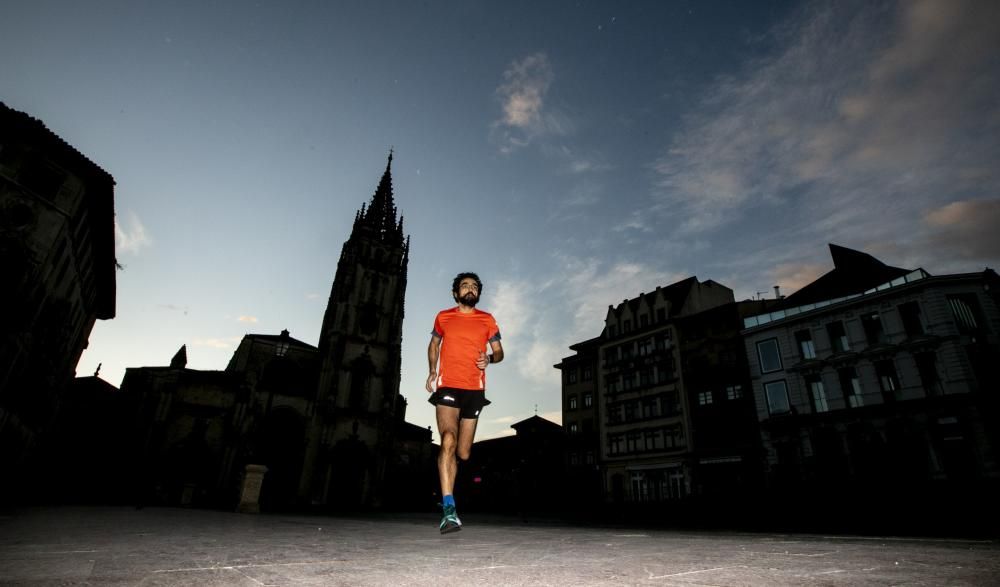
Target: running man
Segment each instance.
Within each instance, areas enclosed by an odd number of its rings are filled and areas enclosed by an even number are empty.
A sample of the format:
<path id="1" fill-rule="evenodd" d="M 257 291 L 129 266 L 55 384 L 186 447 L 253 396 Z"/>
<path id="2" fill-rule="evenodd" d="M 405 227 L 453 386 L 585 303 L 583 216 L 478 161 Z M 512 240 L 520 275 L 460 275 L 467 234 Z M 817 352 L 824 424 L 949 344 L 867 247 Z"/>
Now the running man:
<path id="1" fill-rule="evenodd" d="M 436 406 L 436 415 L 441 444 L 438 461 L 442 500 L 443 514 L 439 529 L 442 534 L 461 530 L 461 522 L 457 515 L 453 492 L 458 466 L 456 456 L 464 461 L 469 459 L 479 415 L 484 407 L 491 403 L 485 397 L 487 365 L 501 362 L 504 356 L 498 326 L 492 315 L 475 308 L 481 297 L 482 283 L 476 273 L 461 273 L 453 279 L 452 292 L 458 306 L 439 312 L 436 317 L 428 348 L 429 374 L 425 387 L 431 395 L 428 401 Z M 487 344 L 493 353 L 486 353 Z"/>

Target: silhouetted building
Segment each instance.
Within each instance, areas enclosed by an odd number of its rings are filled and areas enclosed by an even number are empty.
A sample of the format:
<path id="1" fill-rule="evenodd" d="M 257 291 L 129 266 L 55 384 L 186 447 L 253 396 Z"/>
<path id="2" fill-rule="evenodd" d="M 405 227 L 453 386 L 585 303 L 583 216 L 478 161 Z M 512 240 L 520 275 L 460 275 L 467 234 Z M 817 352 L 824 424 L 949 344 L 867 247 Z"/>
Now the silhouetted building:
<path id="1" fill-rule="evenodd" d="M 681 362 L 681 378 L 688 408 L 690 465 L 692 478 L 691 493 L 709 506 L 700 516 L 727 515 L 747 505 L 762 484 L 760 439 L 749 370 L 742 336 L 743 318 L 763 310 L 768 301 L 739 301 L 677 318 L 674 322 L 678 352 Z"/>
<path id="2" fill-rule="evenodd" d="M 566 442 L 565 463 L 568 486 L 573 487 L 573 491 L 567 492 L 564 498 L 568 505 L 578 511 L 584 508 L 603 503 L 605 495 L 605 485 L 601 462 L 602 442 L 598 423 L 600 416 L 598 408 L 598 382 L 600 373 L 598 359 L 602 337 L 597 337 L 569 346 L 576 354 L 564 358 L 554 367 L 561 370 L 562 388 L 562 410 Z"/>
<path id="3" fill-rule="evenodd" d="M 997 431 L 998 361 L 1000 354 L 1000 309 L 996 300 L 1000 281 L 994 271 L 934 276 L 921 269 L 910 270 L 888 266 L 867 254 L 830 244 L 835 268 L 785 300 L 773 311 L 746 318 L 744 332 L 766 459 L 768 491 L 779 509 L 809 507 L 818 515 L 869 514 L 874 518 L 902 513 L 914 524 L 970 515 L 967 505 L 988 503 L 993 509 L 1000 472 Z"/>
<path id="4" fill-rule="evenodd" d="M 383 495 L 387 461 L 391 456 L 398 420 L 403 421 L 405 401 L 399 393 L 402 329 L 409 248 L 409 238 L 404 236 L 402 218 L 398 217 L 393 198 L 390 152 L 386 169 L 368 208 L 363 207 L 356 216 L 350 238 L 344 243 L 323 321 L 319 341 L 320 371 L 316 410 L 310 413 L 311 427 L 318 432 L 310 436 L 306 451 L 310 465 L 303 483 L 312 502 L 379 506 Z"/>
<path id="5" fill-rule="evenodd" d="M 262 508 L 275 509 L 295 505 L 303 465 L 306 425 L 302 414 L 308 410 L 315 392 L 317 365 L 316 347 L 292 338 L 286 330 L 279 335 L 245 335 L 224 372 L 187 369 L 186 347 L 182 347 L 166 367 L 127 368 L 121 391 L 133 397 L 137 410 L 130 449 L 137 451 L 128 458 L 142 467 L 137 478 L 136 499 L 156 503 L 225 506 L 234 502 L 245 464 L 264 464 L 269 470 L 261 495 Z"/>
<path id="6" fill-rule="evenodd" d="M 114 178 L 35 119 L 0 103 L 0 268 L 2 272 L 0 336 L 0 466 L 7 481 L 0 492 L 11 492 L 25 476 L 21 473 L 55 415 L 61 393 L 70 382 L 96 320 L 115 317 Z"/>
<path id="7" fill-rule="evenodd" d="M 31 500 L 75 504 L 92 503 L 121 503 L 132 498 L 137 463 L 124 448 L 129 445 L 128 428 L 134 421 L 135 409 L 134 398 L 97 376 L 75 378 L 62 395 L 53 424 L 42 439 L 39 457 L 31 479 Z"/>
<path id="8" fill-rule="evenodd" d="M 594 466 L 600 474 L 603 500 L 615 503 L 663 503 L 710 491 L 706 483 L 745 483 L 747 467 L 752 468 L 754 438 L 751 399 L 743 392 L 748 386 L 745 362 L 740 360 L 739 318 L 742 305 L 734 304 L 732 290 L 710 280 L 700 282 L 693 277 L 609 307 L 602 336 L 572 346 L 578 352 L 555 366 L 563 371 L 564 422 L 569 440 L 568 464 L 571 478 L 593 484 Z M 593 463 L 587 454 L 592 448 L 598 451 Z"/>
<path id="9" fill-rule="evenodd" d="M 371 202 L 356 214 L 352 233 L 342 250 L 317 348 L 288 335 L 246 335 L 224 371 L 197 371 L 186 368 L 186 349 L 182 347 L 169 366 L 128 369 L 121 390 L 138 397 L 137 462 L 144 463 L 146 481 L 140 492 L 166 503 L 231 506 L 235 501 L 242 473 L 248 464 L 267 466 L 261 493 L 261 507 L 266 510 L 313 506 L 344 508 L 402 506 L 390 501 L 408 496 L 399 490 L 389 495 L 384 482 L 416 484 L 434 466 L 430 431 L 405 423 L 406 400 L 399 394 L 401 331 L 409 245 L 393 202 L 390 160 Z"/>
<path id="10" fill-rule="evenodd" d="M 576 489 L 568 483 L 564 465 L 565 437 L 563 427 L 536 415 L 511 425 L 516 435 L 478 441 L 474 444 L 469 461 L 459 464 L 459 473 L 456 483 L 456 496 L 463 510 L 519 513 L 560 511 L 570 505 L 566 497 Z"/>

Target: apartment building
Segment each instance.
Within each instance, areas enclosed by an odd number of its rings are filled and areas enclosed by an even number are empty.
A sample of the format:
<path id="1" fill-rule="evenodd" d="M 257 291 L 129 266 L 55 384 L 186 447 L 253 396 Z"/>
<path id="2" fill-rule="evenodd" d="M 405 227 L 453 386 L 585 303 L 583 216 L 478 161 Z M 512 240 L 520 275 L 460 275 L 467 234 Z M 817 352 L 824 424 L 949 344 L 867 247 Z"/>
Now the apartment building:
<path id="1" fill-rule="evenodd" d="M 1000 478 L 996 422 L 1000 344 L 1000 312 L 997 294 L 1000 282 L 995 271 L 934 276 L 921 269 L 910 270 L 889 266 L 865 253 L 830 245 L 835 268 L 785 300 L 771 311 L 746 318 L 743 330 L 762 437 L 768 485 L 772 490 L 823 503 L 880 500 L 885 504 L 951 484 L 981 487 Z"/>

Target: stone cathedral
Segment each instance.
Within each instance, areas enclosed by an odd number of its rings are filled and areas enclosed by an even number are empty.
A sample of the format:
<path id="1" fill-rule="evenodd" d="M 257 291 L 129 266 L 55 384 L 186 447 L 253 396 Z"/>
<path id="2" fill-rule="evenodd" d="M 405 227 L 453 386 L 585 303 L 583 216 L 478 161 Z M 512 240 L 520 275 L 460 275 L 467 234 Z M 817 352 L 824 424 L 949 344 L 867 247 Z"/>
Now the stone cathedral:
<path id="1" fill-rule="evenodd" d="M 421 508 L 433 501 L 434 459 L 431 431 L 405 422 L 406 401 L 399 392 L 402 330 L 409 246 L 393 197 L 391 155 L 372 199 L 357 211 L 350 234 L 341 251 L 317 346 L 296 339 L 286 330 L 278 334 L 246 334 L 223 372 L 187 369 L 187 347 L 181 347 L 168 366 L 127 369 L 115 409 L 104 409 L 105 418 L 132 422 L 124 444 L 118 436 L 102 446 L 67 458 L 66 475 L 74 475 L 73 467 L 107 468 L 98 475 L 106 487 L 94 489 L 108 500 L 231 508 L 235 503 L 246 467 L 266 468 L 260 494 L 260 508 L 266 511 L 300 508 Z M 118 464 L 106 455 L 117 454 Z"/>
<path id="2" fill-rule="evenodd" d="M 308 481 L 317 496 L 333 496 L 349 502 L 377 503 L 381 495 L 387 457 L 392 450 L 397 417 L 405 412 L 405 401 L 399 393 L 402 329 L 409 245 L 409 238 L 403 235 L 403 221 L 394 205 L 391 175 L 392 153 L 370 205 L 357 212 L 350 237 L 343 245 L 322 326 L 319 343 L 320 372 L 313 428 L 322 431 L 311 447 L 318 466 L 311 470 L 320 477 Z"/>

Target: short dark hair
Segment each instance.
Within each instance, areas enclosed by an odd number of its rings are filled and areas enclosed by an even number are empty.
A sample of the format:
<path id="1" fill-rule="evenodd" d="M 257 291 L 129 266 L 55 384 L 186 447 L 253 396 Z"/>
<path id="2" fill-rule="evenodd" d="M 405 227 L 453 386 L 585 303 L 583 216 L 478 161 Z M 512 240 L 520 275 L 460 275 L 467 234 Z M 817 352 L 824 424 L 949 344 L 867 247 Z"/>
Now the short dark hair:
<path id="1" fill-rule="evenodd" d="M 467 278 L 470 278 L 474 280 L 481 296 L 483 287 L 482 286 L 482 282 L 477 274 L 472 272 L 461 272 L 454 278 L 452 288 L 453 294 L 458 294 L 460 285 L 463 280 Z"/>

